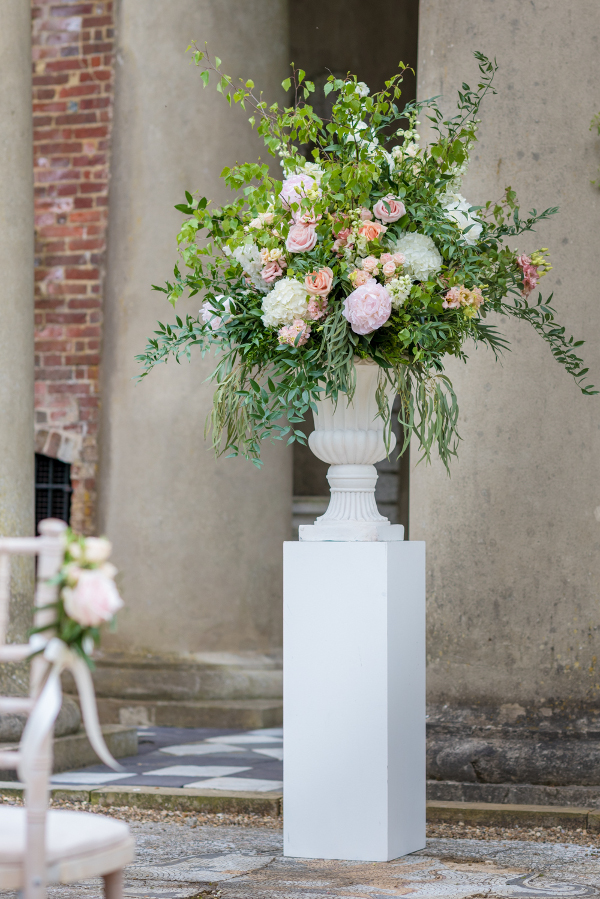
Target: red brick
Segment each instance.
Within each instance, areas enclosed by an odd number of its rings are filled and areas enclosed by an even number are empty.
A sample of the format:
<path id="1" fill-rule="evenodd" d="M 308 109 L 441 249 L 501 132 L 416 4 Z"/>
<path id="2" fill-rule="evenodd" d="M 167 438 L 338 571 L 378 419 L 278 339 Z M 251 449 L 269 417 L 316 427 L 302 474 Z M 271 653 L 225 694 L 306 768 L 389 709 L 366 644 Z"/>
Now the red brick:
<path id="1" fill-rule="evenodd" d="M 110 15 L 97 15 L 93 16 L 87 16 L 82 19 L 82 28 L 89 28 L 105 26 L 109 26 L 113 24 L 113 17 Z"/>
<path id="2" fill-rule="evenodd" d="M 85 250 L 98 250 L 103 249 L 105 245 L 105 241 L 103 237 L 94 237 L 96 238 L 84 239 L 78 238 L 70 241 L 68 246 L 70 251 Z"/>
<path id="3" fill-rule="evenodd" d="M 53 16 L 68 17 L 81 15 L 82 16 L 89 16 L 93 10 L 93 3 L 86 4 L 68 4 L 61 6 L 53 6 L 50 13 Z"/>
<path id="4" fill-rule="evenodd" d="M 60 313 L 52 312 L 46 313 L 46 321 L 50 323 L 71 324 L 75 324 L 79 323 L 82 324 L 86 322 L 86 313 L 64 312 Z"/>

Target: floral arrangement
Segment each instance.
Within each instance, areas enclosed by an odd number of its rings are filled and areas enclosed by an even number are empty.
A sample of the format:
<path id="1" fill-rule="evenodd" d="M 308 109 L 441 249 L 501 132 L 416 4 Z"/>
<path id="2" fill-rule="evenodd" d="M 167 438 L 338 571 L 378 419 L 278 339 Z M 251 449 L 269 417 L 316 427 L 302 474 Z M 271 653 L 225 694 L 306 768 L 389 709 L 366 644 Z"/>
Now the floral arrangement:
<path id="1" fill-rule="evenodd" d="M 103 623 L 112 622 L 116 612 L 124 605 L 113 580 L 118 570 L 108 561 L 112 548 L 111 543 L 105 538 L 83 537 L 68 529 L 65 534 L 64 556 L 60 570 L 52 582 L 58 586 L 58 599 L 51 607 L 56 613 L 56 620 L 50 626 L 55 636 L 80 656 L 92 667 L 90 654 L 100 641 L 100 627 Z M 37 631 L 46 633 L 49 625 L 45 625 Z"/>
<path id="2" fill-rule="evenodd" d="M 204 298 L 199 314 L 161 324 L 138 359 L 145 366 L 144 375 L 171 356 L 190 358 L 192 347 L 219 350 L 214 373 L 214 405 L 207 424 L 217 453 L 242 454 L 259 465 L 261 441 L 268 437 L 306 442 L 298 424 L 323 396 L 354 395 L 354 359 L 370 359 L 380 367 L 377 403 L 388 434 L 391 424 L 385 388 L 391 383 L 400 397 L 405 449 L 414 432 L 427 459 L 435 445 L 446 467 L 457 449 L 458 402 L 443 366 L 447 355 L 466 360 L 467 342 L 487 345 L 497 357 L 508 345 L 489 320 L 503 314 L 526 321 L 547 341 L 554 355 L 587 394 L 597 392 L 583 382 L 587 370 L 575 351 L 580 345 L 556 321 L 550 299 L 531 297 L 541 277 L 550 269 L 546 247 L 526 255 L 513 247 L 514 239 L 557 211 L 554 207 L 522 217 L 514 192 L 509 186 L 501 200 L 474 207 L 461 195 L 461 184 L 477 134 L 479 105 L 492 86 L 496 65 L 477 52 L 480 76 L 476 90 L 463 83 L 454 117 L 444 120 L 435 100 L 399 106 L 404 65 L 375 95 L 351 73 L 344 78 L 329 77 L 323 92 L 333 100 L 330 119 L 318 117 L 309 102 L 315 87 L 299 69 L 282 86 L 294 96 L 290 106 L 268 105 L 251 80 L 235 82 L 221 71 L 221 60 L 193 46 L 194 59 L 206 88 L 212 73 L 228 103 L 252 108 L 251 124 L 262 136 L 269 153 L 280 158 L 284 178 L 276 179 L 265 162 L 239 164 L 220 173 L 237 197 L 218 209 L 186 192 L 186 203 L 176 206 L 186 217 L 178 236 L 182 266 L 175 265 L 174 281 L 156 289 L 165 292 L 173 306 L 184 292 Z M 432 142 L 422 147 L 418 127 L 425 110 L 431 123 Z"/>

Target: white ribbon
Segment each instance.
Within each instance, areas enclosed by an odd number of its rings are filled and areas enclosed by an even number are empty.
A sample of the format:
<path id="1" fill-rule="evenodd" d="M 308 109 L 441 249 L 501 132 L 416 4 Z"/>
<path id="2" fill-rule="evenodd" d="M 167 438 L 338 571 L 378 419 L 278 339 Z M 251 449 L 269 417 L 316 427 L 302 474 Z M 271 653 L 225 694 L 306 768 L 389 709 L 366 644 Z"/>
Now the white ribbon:
<path id="1" fill-rule="evenodd" d="M 51 730 L 60 710 L 62 702 L 62 694 L 60 677 L 63 670 L 70 670 L 74 677 L 78 691 L 86 734 L 95 752 L 106 765 L 116 771 L 124 771 L 122 767 L 112 756 L 106 745 L 100 728 L 93 684 L 90 671 L 84 660 L 67 646 L 63 641 L 56 637 L 46 643 L 43 655 L 50 667 L 45 683 L 26 724 L 21 742 L 18 775 L 21 781 L 26 782 L 29 777 L 46 736 Z M 34 652 L 39 650 L 44 643 L 38 639 L 31 638 L 30 643 Z"/>

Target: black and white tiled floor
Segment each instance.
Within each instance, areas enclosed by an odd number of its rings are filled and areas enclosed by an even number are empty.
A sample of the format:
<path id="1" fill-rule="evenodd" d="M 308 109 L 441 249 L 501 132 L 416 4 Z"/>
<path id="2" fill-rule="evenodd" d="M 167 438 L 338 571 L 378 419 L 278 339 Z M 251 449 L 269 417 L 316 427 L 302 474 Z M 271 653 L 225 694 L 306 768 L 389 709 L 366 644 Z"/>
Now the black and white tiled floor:
<path id="1" fill-rule="evenodd" d="M 278 791 L 282 790 L 283 748 L 282 728 L 274 728 L 246 731 L 176 728 L 144 727 L 138 729 L 139 747 L 137 756 L 118 760 L 125 770 L 119 774 L 100 764 L 76 771 L 63 772 L 52 777 L 52 785 L 135 786 L 188 787 L 235 791 Z"/>

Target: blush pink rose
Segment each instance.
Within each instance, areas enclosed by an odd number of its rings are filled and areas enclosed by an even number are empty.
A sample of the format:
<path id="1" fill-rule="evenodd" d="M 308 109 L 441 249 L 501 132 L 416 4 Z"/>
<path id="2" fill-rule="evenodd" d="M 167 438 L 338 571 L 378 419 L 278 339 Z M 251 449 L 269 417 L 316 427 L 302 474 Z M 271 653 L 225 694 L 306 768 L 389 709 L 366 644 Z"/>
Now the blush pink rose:
<path id="1" fill-rule="evenodd" d="M 317 238 L 316 230 L 313 224 L 307 223 L 296 223 L 290 229 L 286 241 L 286 247 L 289 252 L 298 253 L 309 252 L 316 246 Z"/>
<path id="2" fill-rule="evenodd" d="M 397 265 L 404 265 L 406 259 L 404 255 L 404 254 L 397 252 L 398 253 L 394 253 L 392 258 Z"/>
<path id="3" fill-rule="evenodd" d="M 261 274 L 262 279 L 267 283 L 272 283 L 283 274 L 283 269 L 277 260 L 270 262 L 262 269 Z"/>
<path id="4" fill-rule="evenodd" d="M 365 284 L 356 288 L 344 301 L 343 313 L 355 333 L 362 335 L 368 334 L 381 327 L 389 319 L 392 309 L 391 297 L 386 288 L 374 279 L 369 279 Z"/>
<path id="5" fill-rule="evenodd" d="M 359 227 L 359 234 L 365 237 L 367 241 L 372 241 L 378 239 L 379 236 L 387 230 L 387 228 L 377 222 L 366 221 Z"/>
<path id="6" fill-rule="evenodd" d="M 356 287 L 360 286 L 366 283 L 370 279 L 370 275 L 366 271 L 360 270 L 356 270 L 350 276 L 353 283 Z"/>
<path id="7" fill-rule="evenodd" d="M 383 265 L 389 262 L 394 261 L 393 258 L 392 254 L 386 252 L 386 253 L 381 254 L 380 259 L 380 261 Z"/>
<path id="8" fill-rule="evenodd" d="M 378 265 L 378 261 L 376 257 L 372 256 L 367 256 L 363 261 L 362 266 L 363 270 L 370 273 L 376 269 Z"/>
<path id="9" fill-rule="evenodd" d="M 404 204 L 398 199 L 389 194 L 377 202 L 373 209 L 375 217 L 386 223 L 391 223 L 396 221 L 405 215 L 406 210 Z M 389 210 L 386 208 L 386 202 Z"/>
<path id="10" fill-rule="evenodd" d="M 361 207 L 359 214 L 362 221 L 373 220 L 373 213 L 369 209 L 365 207 Z"/>
<path id="11" fill-rule="evenodd" d="M 84 627 L 96 627 L 103 623 L 111 620 L 123 604 L 111 575 L 115 569 L 110 565 L 110 575 L 102 567 L 95 569 L 81 569 L 71 574 L 77 577 L 76 586 L 72 588 L 68 587 L 62 588 L 65 610 L 68 615 Z"/>
<path id="12" fill-rule="evenodd" d="M 396 268 L 396 264 L 392 261 L 388 261 L 383 265 L 382 270 L 383 274 L 387 277 L 391 277 L 395 272 Z"/>
<path id="13" fill-rule="evenodd" d="M 333 278 L 333 271 L 328 267 L 324 267 L 317 272 L 313 272 L 307 275 L 304 282 L 307 292 L 314 296 L 326 296 L 331 290 Z"/>

